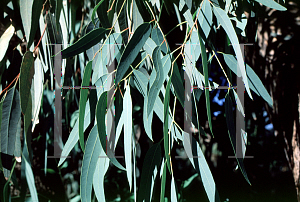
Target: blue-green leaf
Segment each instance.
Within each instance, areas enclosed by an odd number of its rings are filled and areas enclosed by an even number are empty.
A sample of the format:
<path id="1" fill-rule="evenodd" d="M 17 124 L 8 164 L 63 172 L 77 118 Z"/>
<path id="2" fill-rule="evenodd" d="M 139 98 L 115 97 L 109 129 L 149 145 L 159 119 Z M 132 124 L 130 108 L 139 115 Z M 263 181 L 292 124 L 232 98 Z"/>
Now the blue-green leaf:
<path id="1" fill-rule="evenodd" d="M 165 196 L 166 179 L 166 175 L 167 167 L 166 163 L 164 163 L 162 176 L 161 179 L 161 189 L 160 198 L 160 202 L 165 202 L 164 198 Z"/>
<path id="2" fill-rule="evenodd" d="M 84 134 L 83 127 L 84 123 L 85 107 L 87 99 L 88 93 L 88 86 L 89 86 L 92 69 L 92 61 L 89 61 L 85 68 L 84 75 L 82 82 L 80 93 L 79 110 L 79 140 L 81 148 L 84 152 L 85 147 L 84 146 Z"/>
<path id="3" fill-rule="evenodd" d="M 232 24 L 228 16 L 225 11 L 220 8 L 216 7 L 215 6 L 213 10 L 215 15 L 216 16 L 218 21 L 221 25 L 227 34 L 233 46 L 233 48 L 237 57 L 239 71 L 237 71 L 237 76 L 240 77 L 242 76 L 243 81 L 245 85 L 246 90 L 250 98 L 252 99 L 252 96 L 250 91 L 249 86 L 247 79 L 245 68 L 244 61 L 240 46 L 236 33 Z"/>
<path id="4" fill-rule="evenodd" d="M 149 23 L 144 23 L 138 27 L 134 33 L 132 37 L 125 48 L 125 49 L 121 57 L 117 67 L 116 79 L 115 81 L 116 85 L 122 80 L 125 75 L 131 64 L 135 59 L 138 54 L 144 45 L 146 41 L 149 37 L 151 32 L 151 24 Z"/>
<path id="5" fill-rule="evenodd" d="M 204 33 L 206 38 L 207 38 L 211 29 L 212 21 L 212 9 L 210 4 L 208 0 L 204 0 L 202 4 L 202 6 L 198 17 L 198 21 L 200 25 L 200 26 Z"/>
<path id="6" fill-rule="evenodd" d="M 106 156 L 106 155 L 102 148 L 100 147 L 101 148 L 100 155 L 100 159 L 99 157 L 97 163 L 93 178 L 93 186 L 97 200 L 100 201 L 105 201 L 104 184 L 104 178 L 109 166 L 109 159 L 104 157 Z"/>
<path id="7" fill-rule="evenodd" d="M 20 12 L 23 26 L 26 38 L 27 38 L 27 41 L 29 41 L 31 25 L 32 21 L 31 16 L 32 18 L 32 10 L 33 0 L 24 0 L 20 1 Z M 34 47 L 28 47 L 32 52 L 33 48 Z"/>
<path id="8" fill-rule="evenodd" d="M 248 81 L 250 89 L 254 91 L 257 95 L 261 96 L 272 108 L 273 106 L 273 102 L 271 97 L 268 92 L 259 78 L 250 66 L 246 64 L 246 69 Z M 236 74 L 237 74 L 237 62 L 236 58 L 232 55 L 227 54 L 223 54 L 224 58 L 225 61 L 228 67 Z"/>
<path id="9" fill-rule="evenodd" d="M 156 72 L 156 76 L 154 81 L 152 85 L 149 90 L 147 98 L 148 98 L 147 105 L 147 116 L 151 115 L 150 114 L 153 110 L 154 105 L 164 81 L 165 78 L 163 78 L 164 72 L 164 70 L 162 66 L 161 57 L 161 52 L 159 47 L 158 46 L 154 49 L 152 58 L 154 63 L 154 67 Z"/>
<path id="10" fill-rule="evenodd" d="M 93 178 L 97 163 L 101 149 L 101 146 L 99 141 L 99 137 L 97 133 L 97 126 L 94 126 L 91 131 L 87 140 L 86 145 L 86 149 L 84 153 L 81 171 L 80 182 L 80 190 L 81 200 L 84 201 L 91 201 L 92 185 Z"/>
<path id="11" fill-rule="evenodd" d="M 287 9 L 273 0 L 254 0 L 270 8 L 275 9 L 281 11 L 286 11 Z"/>
<path id="12" fill-rule="evenodd" d="M 167 84 L 165 97 L 164 100 L 164 127 L 163 131 L 164 133 L 164 146 L 165 156 L 168 168 L 170 173 L 172 173 L 171 171 L 170 156 L 169 143 L 170 140 L 168 132 L 169 128 L 168 120 L 169 118 L 169 108 L 170 94 L 170 90 L 171 78 L 170 78 Z M 172 75 L 171 76 L 172 78 Z"/>
<path id="13" fill-rule="evenodd" d="M 131 98 L 130 89 L 129 85 L 127 85 L 124 97 L 123 105 L 124 119 L 124 147 L 125 159 L 127 178 L 129 183 L 130 191 L 132 188 L 132 140 L 132 102 Z"/>

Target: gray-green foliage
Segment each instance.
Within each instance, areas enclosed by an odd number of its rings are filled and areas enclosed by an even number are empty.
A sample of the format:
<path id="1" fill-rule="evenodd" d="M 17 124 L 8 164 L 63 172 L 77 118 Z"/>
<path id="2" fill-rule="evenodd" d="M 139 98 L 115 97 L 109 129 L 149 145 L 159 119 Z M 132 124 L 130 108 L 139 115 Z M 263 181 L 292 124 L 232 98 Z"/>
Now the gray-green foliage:
<path id="1" fill-rule="evenodd" d="M 27 180 L 32 200 L 38 200 L 31 167 L 31 132 L 34 131 L 39 111 L 43 110 L 41 99 L 54 99 L 46 93 L 54 88 L 53 77 L 53 55 L 62 53 L 62 85 L 87 87 L 91 84 L 97 86 L 96 93 L 86 89 L 80 89 L 80 100 L 76 100 L 75 89 L 63 92 L 68 102 L 78 102 L 79 114 L 71 118 L 73 128 L 62 150 L 62 155 L 57 166 L 62 166 L 67 157 L 79 142 L 84 153 L 81 171 L 80 186 L 80 196 L 82 201 L 91 201 L 92 187 L 99 202 L 105 201 L 104 177 L 109 165 L 125 170 L 132 197 L 138 201 L 151 201 L 155 180 L 161 179 L 161 202 L 165 199 L 166 189 L 170 189 L 170 201 L 181 200 L 173 173 L 171 152 L 174 142 L 182 142 L 185 148 L 191 148 L 192 155 L 201 158 L 188 158 L 201 178 L 208 198 L 210 202 L 220 201 L 216 184 L 200 146 L 195 138 L 190 138 L 174 119 L 175 105 L 184 105 L 184 81 L 181 74 L 185 71 L 192 85 L 201 88 L 205 87 L 206 106 L 210 129 L 212 134 L 211 115 L 209 93 L 212 86 L 219 85 L 209 81 L 209 70 L 212 58 L 219 60 L 222 56 L 232 72 L 243 79 L 247 93 L 252 98 L 250 89 L 272 106 L 272 100 L 258 77 L 248 65 L 244 66 L 244 61 L 239 44 L 238 32 L 245 36 L 245 27 L 247 20 L 241 9 L 241 1 L 233 0 L 158 0 L 154 1 L 136 0 L 71 1 L 44 1 L 44 6 L 37 0 L 6 1 L 1 11 L 4 16 L 12 17 L 13 23 L 18 24 L 7 10 L 20 12 L 21 22 L 16 29 L 16 36 L 36 46 L 38 42 L 32 43 L 37 30 L 41 38 L 38 51 L 33 52 L 33 46 L 27 47 L 24 56 L 19 45 L 16 47 L 23 58 L 20 73 L 14 81 L 20 83 L 18 91 L 16 82 L 9 86 L 8 81 L 2 81 L 1 89 L 10 86 L 1 93 L 0 112 L 0 131 L 1 153 L 17 157 L 22 151 L 22 186 Z M 145 132 L 153 142 L 152 125 L 154 112 L 163 123 L 163 138 L 149 149 L 144 160 L 139 188 L 136 183 L 136 138 L 133 121 L 136 111 L 136 106 L 141 108 Z M 164 6 L 169 13 L 176 13 L 178 25 L 181 29 L 185 27 L 185 37 L 178 49 L 180 54 L 170 49 L 167 34 L 163 32 L 164 23 L 161 19 L 161 11 Z M 15 27 L 10 26 L 0 39 L 0 72 L 10 71 L 7 48 Z M 219 31 L 221 26 L 231 43 L 234 44 L 232 54 L 227 53 L 217 54 L 212 37 Z M 235 92 L 230 96 L 231 88 L 226 96 L 226 115 L 230 137 L 233 142 L 234 129 L 232 114 L 233 98 L 237 99 L 239 110 L 243 110 Z M 257 2 L 278 10 L 286 10 L 283 6 L 272 0 L 247 0 L 243 9 L 252 12 L 260 6 Z M 125 165 L 121 164 L 114 154 L 118 141 L 124 135 L 124 147 Z M 23 116 L 26 141 L 21 151 L 21 145 L 13 140 L 20 137 L 20 131 L 17 127 L 21 116 Z M 115 141 L 112 146 L 107 144 L 112 125 L 109 121 L 112 114 L 115 115 Z M 68 73 L 80 65 L 82 83 L 78 83 L 77 77 Z M 76 10 L 83 8 L 87 16 L 79 20 L 75 17 Z M 49 44 L 60 44 L 65 48 L 59 53 L 55 53 Z M 2 162 L 0 169 L 9 180 L 15 166 L 10 167 L 11 172 L 6 172 Z M 249 183 L 242 159 L 238 159 L 238 164 L 244 176 Z M 9 201 L 7 182 L 2 196 L 4 201 Z M 87 139 L 84 138 L 84 133 L 90 124 L 92 128 Z M 166 187 L 167 173 L 171 176 L 171 187 Z M 120 92 L 122 97 L 113 102 L 113 94 Z M 133 102 L 138 92 L 142 105 Z M 195 65 L 198 60 L 202 60 L 202 68 Z M 43 80 L 46 76 L 51 77 L 48 84 Z M 182 64 L 177 64 L 180 56 L 183 60 Z M 203 131 L 198 122 L 194 126 Z M 47 168 L 47 160 L 45 156 L 45 171 Z M 114 108 L 123 110 L 114 113 Z M 199 98 L 193 103 L 197 106 Z M 197 111 L 191 112 L 198 117 Z M 183 187 L 187 186 L 191 182 L 186 182 Z M 21 198 L 25 196 L 22 189 Z M 192 99 L 196 96 L 193 90 Z M 170 103 L 173 96 L 174 103 Z"/>

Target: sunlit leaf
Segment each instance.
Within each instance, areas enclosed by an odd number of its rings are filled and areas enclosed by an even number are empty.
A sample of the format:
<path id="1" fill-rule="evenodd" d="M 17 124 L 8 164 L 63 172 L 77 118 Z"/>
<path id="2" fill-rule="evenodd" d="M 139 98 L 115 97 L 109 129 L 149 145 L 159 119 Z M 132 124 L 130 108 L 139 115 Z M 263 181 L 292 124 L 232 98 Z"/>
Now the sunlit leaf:
<path id="1" fill-rule="evenodd" d="M 287 9 L 275 1 L 273 0 L 254 0 L 270 8 L 275 9 L 281 11 L 286 11 Z"/>
<path id="2" fill-rule="evenodd" d="M 127 178 L 129 183 L 130 191 L 132 188 L 132 140 L 132 102 L 131 98 L 130 89 L 129 85 L 127 85 L 124 97 L 123 105 L 124 115 L 124 148 L 125 158 L 126 170 Z"/>
<path id="3" fill-rule="evenodd" d="M 250 91 L 249 86 L 247 79 L 245 68 L 244 61 L 239 42 L 235 31 L 231 21 L 230 20 L 228 16 L 225 12 L 225 11 L 220 8 L 216 7 L 214 7 L 213 11 L 218 21 L 221 25 L 227 34 L 232 44 L 234 50 L 237 57 L 239 71 L 237 71 L 237 76 L 242 78 L 245 85 L 246 90 L 250 98 L 252 99 L 252 96 Z"/>
<path id="4" fill-rule="evenodd" d="M 32 10 L 33 0 L 24 0 L 20 1 L 20 12 L 23 26 L 25 33 L 25 34 L 27 41 L 29 40 L 31 27 L 32 19 L 31 20 L 32 14 Z M 32 47 L 27 47 L 30 48 L 31 52 L 33 50 Z"/>
<path id="5" fill-rule="evenodd" d="M 0 39 L 0 48 L 1 46 L 0 53 L 0 62 L 1 62 L 5 55 L 9 44 L 9 42 L 13 35 L 15 30 L 14 26 L 10 25 L 2 35 Z"/>

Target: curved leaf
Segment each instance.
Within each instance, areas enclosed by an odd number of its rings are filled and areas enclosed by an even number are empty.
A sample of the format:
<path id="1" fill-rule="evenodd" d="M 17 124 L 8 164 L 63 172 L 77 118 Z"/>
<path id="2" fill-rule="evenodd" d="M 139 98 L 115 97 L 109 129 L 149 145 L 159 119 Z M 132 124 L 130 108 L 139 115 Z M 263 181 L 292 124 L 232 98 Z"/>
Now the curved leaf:
<path id="1" fill-rule="evenodd" d="M 63 59 L 77 55 L 83 52 L 100 42 L 105 36 L 105 35 L 108 31 L 108 30 L 101 27 L 91 31 L 87 34 L 85 35 L 81 38 L 75 43 L 67 48 L 61 51 L 62 57 Z"/>
<path id="2" fill-rule="evenodd" d="M 31 25 L 32 21 L 31 20 L 32 14 L 32 10 L 33 0 L 24 0 L 20 1 L 20 12 L 23 26 L 26 38 L 27 38 L 27 41 L 29 41 Z M 31 49 L 33 48 L 29 47 L 27 48 L 30 49 L 32 51 Z"/>
<path id="3" fill-rule="evenodd" d="M 153 184 L 154 186 L 154 182 L 156 175 L 154 171 L 159 168 L 161 161 L 161 147 L 159 143 L 156 143 L 148 150 L 144 159 L 143 165 L 139 190 L 138 197 L 138 202 L 142 202 L 143 200 L 146 202 L 150 202 L 151 200 L 151 188 Z"/>
<path id="4" fill-rule="evenodd" d="M 83 127 L 84 123 L 85 107 L 87 99 L 88 93 L 88 86 L 89 86 L 92 69 L 92 61 L 89 61 L 85 68 L 84 75 L 82 82 L 80 93 L 79 110 L 79 139 L 80 145 L 83 151 L 84 151 L 85 147 L 84 146 L 84 134 Z"/>
<path id="5" fill-rule="evenodd" d="M 243 81 L 245 85 L 246 90 L 250 98 L 252 99 L 252 96 L 250 91 L 249 86 L 247 79 L 245 68 L 244 61 L 240 46 L 236 33 L 232 24 L 228 16 L 225 11 L 220 8 L 214 6 L 213 12 L 217 18 L 218 21 L 224 29 L 228 36 L 233 46 L 233 48 L 237 57 L 239 71 L 237 71 L 237 75 L 238 77 L 242 76 Z"/>
<path id="6" fill-rule="evenodd" d="M 164 70 L 162 66 L 161 57 L 160 59 L 161 55 L 160 47 L 158 46 L 154 49 L 152 58 L 153 60 L 156 73 L 156 76 L 154 81 L 148 93 L 147 108 L 147 116 L 149 117 L 150 114 L 153 110 L 154 105 L 164 81 L 163 75 Z"/>
<path id="7" fill-rule="evenodd" d="M 228 131 L 232 147 L 233 147 L 234 153 L 236 157 L 238 164 L 239 168 L 240 168 L 243 175 L 247 182 L 251 185 L 244 167 L 243 160 L 243 158 L 239 158 L 237 154 L 236 155 L 237 150 L 236 145 L 237 144 L 236 139 L 236 135 L 241 135 L 238 133 L 236 133 L 234 123 L 233 110 L 233 106 L 232 101 L 229 94 L 230 91 L 229 90 L 225 97 L 225 107 L 226 121 L 228 129 Z M 241 152 L 243 153 L 243 155 L 245 154 L 245 150 Z M 242 141 L 241 144 L 243 144 Z M 243 148 L 242 145 L 241 148 Z"/>
<path id="8" fill-rule="evenodd" d="M 125 48 L 125 49 L 121 57 L 117 67 L 116 79 L 115 81 L 116 85 L 122 80 L 125 75 L 131 64 L 135 59 L 139 52 L 142 48 L 149 37 L 151 32 L 151 24 L 149 23 L 144 23 L 138 27 L 134 33 L 132 37 Z"/>
<path id="9" fill-rule="evenodd" d="M 101 146 L 99 141 L 99 137 L 97 133 L 97 126 L 94 126 L 91 131 L 87 140 L 86 145 L 86 149 L 84 153 L 81 171 L 80 182 L 80 190 L 81 200 L 84 201 L 91 201 L 92 185 L 93 178 L 97 163 L 101 149 Z"/>
<path id="10" fill-rule="evenodd" d="M 260 79 L 250 66 L 246 64 L 246 69 L 248 81 L 250 89 L 254 91 L 257 95 L 261 96 L 272 108 L 273 106 L 273 101 L 271 97 L 266 89 Z M 236 58 L 232 55 L 228 54 L 223 54 L 223 55 L 225 62 L 230 69 L 236 74 L 237 74 L 237 62 Z"/>
<path id="11" fill-rule="evenodd" d="M 34 67 L 33 69 L 34 62 L 33 53 L 29 51 L 28 51 L 24 54 L 21 66 L 20 74 L 19 85 L 21 100 L 21 107 L 23 114 L 29 113 L 28 105 L 30 104 L 31 106 L 31 95 L 30 97 L 27 95 L 31 94 L 30 90 L 31 88 L 32 80 L 34 73 Z M 31 113 L 31 108 L 30 111 Z"/>
<path id="12" fill-rule="evenodd" d="M 30 30 L 30 34 L 31 35 L 27 36 L 27 42 L 28 42 L 27 46 L 30 47 L 32 45 L 38 26 L 39 22 L 39 18 L 41 14 L 42 9 L 44 1 L 42 0 L 34 0 L 33 4 L 32 5 L 31 23 Z M 62 0 L 57 0 L 57 5 L 59 1 L 60 1 L 62 5 Z M 56 22 L 58 22 L 58 18 Z M 56 17 L 58 14 L 57 12 Z M 56 8 L 58 8 L 57 6 Z"/>
<path id="13" fill-rule="evenodd" d="M 104 0 L 101 0 L 94 8 L 92 14 L 91 19 L 94 25 L 96 25 L 95 22 L 95 14 L 98 8 L 102 3 Z"/>

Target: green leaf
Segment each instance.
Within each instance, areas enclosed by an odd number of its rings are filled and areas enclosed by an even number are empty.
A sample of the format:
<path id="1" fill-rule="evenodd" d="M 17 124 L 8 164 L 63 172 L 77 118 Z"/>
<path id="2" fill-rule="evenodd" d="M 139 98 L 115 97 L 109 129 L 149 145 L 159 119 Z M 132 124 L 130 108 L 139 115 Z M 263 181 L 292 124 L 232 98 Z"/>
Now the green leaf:
<path id="1" fill-rule="evenodd" d="M 32 19 L 32 12 L 33 0 L 23 0 L 21 1 L 20 2 L 20 12 L 23 26 L 25 34 L 27 41 L 29 41 L 31 27 Z M 27 47 L 32 51 L 33 49 L 31 47 Z"/>
<path id="2" fill-rule="evenodd" d="M 154 49 L 152 58 L 154 63 L 154 67 L 156 72 L 156 76 L 154 81 L 152 85 L 149 90 L 147 98 L 148 98 L 147 103 L 147 116 L 149 117 L 150 114 L 153 110 L 156 98 L 157 98 L 164 81 L 165 78 L 163 78 L 164 70 L 162 66 L 161 55 L 160 46 L 159 48 L 158 46 Z"/>
<path id="3" fill-rule="evenodd" d="M 10 160 L 12 160 L 15 148 L 15 145 L 17 133 L 17 127 L 16 127 L 19 122 L 21 117 L 20 99 L 19 92 L 15 89 L 14 85 L 7 93 L 3 102 L 2 103 L 2 110 L 1 117 L 2 115 L 1 126 L 1 135 L 0 139 L 1 145 L 0 149 L 1 153 L 6 154 L 12 158 L 7 159 L 6 158 L 7 162 L 4 162 L 2 158 L 2 164 L 5 165 L 11 166 L 11 164 Z M 4 173 L 5 177 L 9 177 L 10 173 L 10 171 L 6 169 L 4 169 Z"/>
<path id="4" fill-rule="evenodd" d="M 71 57 L 75 55 L 77 55 L 83 52 L 100 42 L 105 36 L 105 35 L 108 31 L 108 30 L 101 27 L 96 29 L 95 29 L 90 32 L 82 37 L 77 42 L 65 49 L 61 51 L 62 56 L 63 60 L 65 58 Z"/>
<path id="5" fill-rule="evenodd" d="M 106 129 L 105 117 L 107 106 L 107 91 L 106 91 L 102 93 L 97 103 L 96 112 L 96 117 L 98 129 L 99 139 L 101 144 L 104 151 L 106 151 L 106 140 L 107 142 L 106 132 L 105 127 Z"/>
<path id="6" fill-rule="evenodd" d="M 124 97 L 123 105 L 124 119 L 124 147 L 125 161 L 127 177 L 129 184 L 130 190 L 131 192 L 132 186 L 132 140 L 132 102 L 130 93 L 130 89 L 129 85 L 127 85 Z"/>
<path id="7" fill-rule="evenodd" d="M 84 123 L 85 107 L 89 90 L 85 88 L 88 88 L 90 81 L 91 74 L 92 70 L 92 61 L 89 61 L 85 68 L 84 75 L 82 82 L 80 93 L 79 110 L 79 139 L 80 145 L 83 151 L 84 151 L 85 147 L 84 146 L 84 134 L 83 127 Z"/>
<path id="8" fill-rule="evenodd" d="M 151 200 L 151 185 L 154 185 L 154 181 L 156 176 L 155 169 L 158 170 L 161 162 L 161 147 L 159 143 L 156 143 L 148 150 L 144 159 L 143 165 L 139 190 L 138 197 L 138 202 L 142 202 L 143 200 L 146 202 L 150 202 Z"/>
<path id="9" fill-rule="evenodd" d="M 236 33 L 232 24 L 228 16 L 225 12 L 225 11 L 220 8 L 216 7 L 214 7 L 213 11 L 218 20 L 227 34 L 233 46 L 233 48 L 237 57 L 238 64 L 239 68 L 239 72 L 238 70 L 237 75 L 238 77 L 242 76 L 243 81 L 245 85 L 246 90 L 250 98 L 252 99 L 252 96 L 250 91 L 249 86 L 247 79 L 245 68 L 244 61 L 240 46 Z"/>
<path id="10" fill-rule="evenodd" d="M 234 123 L 233 110 L 233 106 L 232 101 L 229 94 L 230 92 L 229 90 L 225 97 L 225 107 L 226 121 L 228 129 L 228 131 L 232 147 L 233 147 L 234 153 L 236 157 L 238 164 L 239 168 L 240 168 L 243 175 L 247 182 L 251 185 L 244 167 L 243 160 L 243 158 L 238 157 L 236 153 L 237 152 L 236 143 L 237 145 L 236 139 L 236 135 L 240 135 L 240 133 L 236 133 Z M 241 152 L 243 152 L 243 156 L 245 154 L 245 150 Z M 241 144 L 243 144 L 242 141 Z M 241 148 L 243 148 L 242 146 Z"/>
<path id="11" fill-rule="evenodd" d="M 161 179 L 161 189 L 160 198 L 160 202 L 165 202 L 164 198 L 165 196 L 166 179 L 166 170 L 167 168 L 166 163 L 164 163 L 162 176 Z"/>
<path id="12" fill-rule="evenodd" d="M 281 11 L 286 11 L 287 9 L 278 3 L 273 0 L 254 0 L 270 8 L 275 9 Z"/>
<path id="13" fill-rule="evenodd" d="M 147 39 L 148 39 L 151 32 L 151 24 L 149 23 L 144 23 L 138 27 L 134 33 L 132 37 L 125 48 L 125 49 L 120 59 L 120 62 L 118 63 L 116 77 L 115 84 L 117 85 L 122 80 L 125 75 L 131 64 L 135 59 L 138 54 L 144 45 Z"/>
<path id="14" fill-rule="evenodd" d="M 185 188 L 189 186 L 196 177 L 198 177 L 198 175 L 200 174 L 196 173 L 189 178 L 183 182 L 183 188 Z"/>
<path id="15" fill-rule="evenodd" d="M 5 55 L 9 44 L 9 42 L 13 35 L 15 30 L 14 26 L 10 25 L 2 35 L 0 39 L 0 48 L 1 46 L 0 53 L 0 62 L 1 62 Z"/>
<path id="16" fill-rule="evenodd" d="M 28 45 L 26 46 L 30 47 L 32 45 L 38 26 L 39 22 L 39 18 L 41 14 L 42 9 L 44 1 L 42 0 L 34 0 L 32 7 L 31 24 L 30 30 L 30 34 L 29 37 L 27 36 Z M 61 1 L 61 5 L 62 4 L 62 0 L 56 0 L 58 1 L 56 2 Z M 59 21 L 58 19 L 57 22 Z"/>
<path id="17" fill-rule="evenodd" d="M 133 29 L 131 30 L 136 30 L 136 28 L 142 24 L 144 22 L 142 17 L 138 9 L 138 7 L 136 1 L 137 0 L 133 0 L 132 11 L 132 25 Z"/>
<path id="18" fill-rule="evenodd" d="M 126 28 L 130 27 L 128 26 L 127 17 L 126 5 L 123 0 L 116 0 L 116 10 L 118 13 L 118 23 L 120 30 L 124 30 L 121 33 L 123 41 L 123 43 L 127 44 L 128 42 L 129 30 Z M 124 5 L 124 6 L 121 5 L 125 4 Z"/>
<path id="19" fill-rule="evenodd" d="M 34 73 L 34 67 L 33 69 L 34 62 L 33 53 L 29 51 L 28 51 L 24 54 L 21 66 L 20 75 L 19 87 L 20 91 L 21 101 L 21 107 L 23 114 L 29 113 L 29 111 L 28 106 L 31 105 L 31 95 L 30 98 L 28 95 L 32 93 L 30 92 L 32 80 Z M 31 106 L 30 107 L 30 114 L 31 112 Z"/>
<path id="20" fill-rule="evenodd" d="M 165 156 L 168 168 L 170 173 L 172 173 L 171 170 L 170 157 L 169 142 L 170 140 L 168 132 L 169 128 L 168 120 L 169 118 L 169 108 L 170 94 L 170 90 L 171 78 L 170 78 L 167 84 L 165 97 L 164 100 L 164 130 L 163 128 L 164 134 L 164 146 Z M 171 76 L 172 78 L 172 75 Z"/>
<path id="21" fill-rule="evenodd" d="M 94 8 L 92 14 L 91 19 L 94 25 L 96 25 L 95 22 L 95 15 L 98 8 L 102 3 L 104 0 L 102 0 L 98 3 L 97 4 Z"/>
<path id="22" fill-rule="evenodd" d="M 102 93 L 97 103 L 96 112 L 96 117 L 98 129 L 98 132 L 101 145 L 103 150 L 106 151 L 106 138 L 107 140 L 106 133 L 106 128 L 105 117 L 107 106 L 107 91 L 106 91 Z M 125 170 L 126 170 L 116 159 L 112 153 L 108 153 L 107 155 L 113 164 L 120 169 Z M 109 149 L 107 152 L 111 152 Z"/>
<path id="23" fill-rule="evenodd" d="M 202 39 L 199 34 L 199 38 L 201 49 L 202 63 L 203 69 L 205 80 L 205 94 L 207 110 L 207 115 L 209 123 L 210 130 L 212 134 L 212 136 L 214 136 L 213 133 L 212 128 L 211 113 L 210 106 L 209 91 L 208 86 L 209 88 L 208 71 L 208 67 L 207 60 L 206 49 L 203 43 Z"/>
<path id="24" fill-rule="evenodd" d="M 56 0 L 55 12 L 56 22 L 56 23 L 57 28 L 56 26 L 57 30 L 58 28 L 60 17 L 61 12 L 63 5 L 63 1 L 61 0 Z M 43 4 L 43 0 L 38 0 L 40 2 Z M 38 1 L 36 0 L 34 0 L 36 1 Z"/>
<path id="25" fill-rule="evenodd" d="M 102 4 L 101 2 L 101 6 L 98 7 L 97 12 L 98 17 L 100 21 L 102 27 L 107 28 L 108 28 L 112 27 L 109 20 L 107 12 L 109 3 L 109 1 L 105 0 Z M 98 4 L 99 2 L 100 4 L 100 0 L 97 0 L 97 6 Z M 110 12 L 112 12 L 111 10 Z"/>
<path id="26" fill-rule="evenodd" d="M 175 62 L 174 64 L 173 71 L 173 75 L 171 81 L 172 81 L 172 85 L 173 85 L 176 96 L 180 103 L 181 103 L 182 107 L 184 107 L 184 95 L 185 89 L 184 91 L 183 81 L 180 74 L 179 70 Z"/>
<path id="27" fill-rule="evenodd" d="M 248 81 L 250 89 L 254 91 L 257 95 L 261 96 L 272 108 L 273 106 L 273 102 L 271 97 L 268 92 L 259 78 L 250 66 L 246 64 L 246 69 Z M 224 59 L 228 67 L 236 74 L 237 74 L 237 62 L 236 58 L 232 55 L 228 54 L 223 54 Z"/>
<path id="28" fill-rule="evenodd" d="M 97 163 L 101 149 L 101 146 L 99 141 L 99 137 L 97 133 L 97 126 L 94 126 L 91 131 L 87 140 L 86 145 L 86 149 L 84 153 L 81 171 L 80 182 L 80 190 L 81 200 L 84 201 L 91 201 L 92 185 L 93 178 Z"/>

